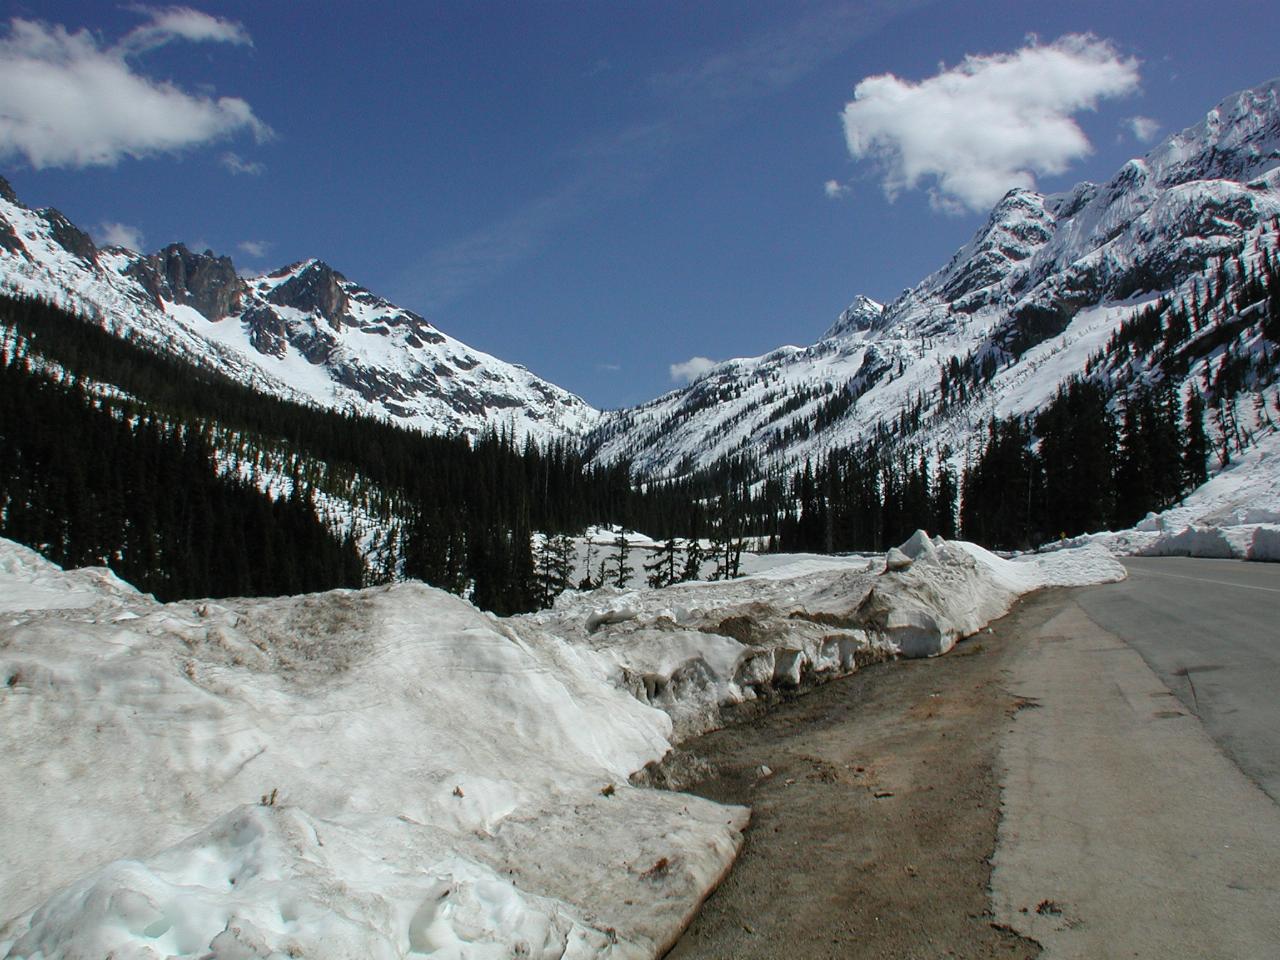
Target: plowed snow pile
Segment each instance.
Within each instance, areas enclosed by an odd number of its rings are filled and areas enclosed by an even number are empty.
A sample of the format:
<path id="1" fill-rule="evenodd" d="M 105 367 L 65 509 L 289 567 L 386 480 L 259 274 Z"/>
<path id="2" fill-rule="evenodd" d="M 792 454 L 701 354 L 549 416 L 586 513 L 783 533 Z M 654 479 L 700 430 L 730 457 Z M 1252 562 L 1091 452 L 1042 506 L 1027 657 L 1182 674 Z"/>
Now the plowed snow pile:
<path id="1" fill-rule="evenodd" d="M 1181 502 L 1162 513 L 1150 514 L 1131 529 L 1086 534 L 1043 546 L 1043 551 L 1094 544 L 1105 548 L 1117 555 L 1164 556 L 1186 556 L 1280 562 L 1280 430 L 1270 430 Z"/>
<path id="2" fill-rule="evenodd" d="M 159 604 L 103 571 L 63 572 L 23 547 L 0 540 L 0 920 L 0 957 L 407 957 L 653 957 L 666 948 L 735 858 L 748 812 L 688 796 L 630 786 L 628 776 L 663 756 L 675 738 L 716 724 L 719 708 L 773 687 L 822 679 L 891 653 L 937 653 L 1007 609 L 1020 593 L 1053 582 L 1099 582 L 1124 575 L 1101 550 L 1067 551 L 1021 563 L 917 535 L 890 573 L 880 562 L 808 560 L 728 583 L 566 595 L 553 611 L 503 621 L 452 596 L 417 583 L 297 597 Z"/>

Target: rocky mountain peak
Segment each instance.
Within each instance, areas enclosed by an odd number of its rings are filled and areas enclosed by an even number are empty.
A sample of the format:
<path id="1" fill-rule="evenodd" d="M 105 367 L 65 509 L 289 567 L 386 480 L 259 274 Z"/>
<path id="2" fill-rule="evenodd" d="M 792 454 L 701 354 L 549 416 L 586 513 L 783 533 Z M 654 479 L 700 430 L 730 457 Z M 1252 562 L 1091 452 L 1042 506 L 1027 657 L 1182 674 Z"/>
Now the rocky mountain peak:
<path id="1" fill-rule="evenodd" d="M 1226 98 L 1208 112 L 1203 120 L 1168 138 L 1149 153 L 1145 159 L 1160 185 L 1167 187 L 1192 180 L 1213 179 L 1249 180 L 1280 161 L 1280 77 Z"/>
<path id="2" fill-rule="evenodd" d="M 288 277 L 275 286 L 268 295 L 269 302 L 309 312 L 318 312 L 335 330 L 348 320 L 349 299 L 344 286 L 346 278 L 321 260 L 313 259 L 295 264 L 272 277 L 284 276 Z"/>
<path id="3" fill-rule="evenodd" d="M 97 260 L 97 248 L 91 237 L 77 227 L 59 211 L 52 207 L 38 211 L 38 215 L 48 224 L 51 238 L 65 250 L 89 264 L 95 264 Z"/>
<path id="4" fill-rule="evenodd" d="M 211 321 L 218 321 L 238 311 L 245 290 L 245 282 L 238 276 L 231 258 L 215 256 L 210 250 L 200 254 L 190 251 L 184 244 L 174 243 L 157 252 L 132 263 L 126 272 L 141 284 L 157 305 L 166 300 L 173 303 L 189 305 Z"/>
<path id="5" fill-rule="evenodd" d="M 863 295 L 858 295 L 853 301 L 839 316 L 835 322 L 821 337 L 823 341 L 871 329 L 876 321 L 880 318 L 884 310 L 883 304 Z"/>
<path id="6" fill-rule="evenodd" d="M 11 185 L 4 177 L 0 176 L 0 198 L 8 202 L 17 205 L 21 205 Z"/>

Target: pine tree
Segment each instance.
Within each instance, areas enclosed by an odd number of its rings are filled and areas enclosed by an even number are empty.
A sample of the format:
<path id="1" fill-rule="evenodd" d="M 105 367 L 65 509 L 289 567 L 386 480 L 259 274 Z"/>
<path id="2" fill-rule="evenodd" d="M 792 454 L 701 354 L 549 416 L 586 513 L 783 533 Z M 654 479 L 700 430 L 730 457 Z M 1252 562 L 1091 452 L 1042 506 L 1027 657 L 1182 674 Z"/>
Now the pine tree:
<path id="1" fill-rule="evenodd" d="M 624 531 L 620 530 L 613 542 L 612 569 L 612 583 L 620 589 L 625 589 L 632 577 L 632 571 L 627 561 L 630 549 L 630 545 Z"/>
<path id="2" fill-rule="evenodd" d="M 678 552 L 678 548 L 675 538 L 669 538 L 664 545 L 655 551 L 653 561 L 644 565 L 645 570 L 649 575 L 647 580 L 649 587 L 660 588 L 670 585 L 677 581 L 676 564 L 676 556 Z"/>
<path id="3" fill-rule="evenodd" d="M 702 580 L 701 569 L 705 559 L 701 541 L 697 536 L 696 535 L 687 541 L 685 560 L 679 580 L 683 582 Z"/>
<path id="4" fill-rule="evenodd" d="M 1185 410 L 1185 432 L 1186 440 L 1182 457 L 1182 472 L 1184 489 L 1189 490 L 1194 489 L 1208 480 L 1207 462 L 1209 451 L 1209 444 L 1204 425 L 1204 402 L 1200 393 L 1192 383 L 1189 390 Z"/>

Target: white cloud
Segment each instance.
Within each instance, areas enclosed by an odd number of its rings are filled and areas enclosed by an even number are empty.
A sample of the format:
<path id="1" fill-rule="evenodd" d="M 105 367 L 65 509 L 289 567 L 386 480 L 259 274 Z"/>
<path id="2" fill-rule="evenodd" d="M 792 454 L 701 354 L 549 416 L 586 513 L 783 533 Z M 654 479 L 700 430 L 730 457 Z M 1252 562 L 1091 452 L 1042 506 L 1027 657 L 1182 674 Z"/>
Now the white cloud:
<path id="1" fill-rule="evenodd" d="M 245 174 L 253 176 L 260 175 L 265 172 L 265 165 L 256 161 L 247 161 L 235 152 L 226 152 L 219 157 L 219 162 L 230 172 L 235 175 Z"/>
<path id="2" fill-rule="evenodd" d="M 605 362 L 596 364 L 596 370 L 603 372 L 618 372 L 622 370 L 622 366 L 617 363 L 611 363 Z"/>
<path id="3" fill-rule="evenodd" d="M 143 235 L 140 229 L 134 226 L 116 222 L 103 222 L 97 231 L 99 242 L 103 245 L 124 247 L 140 253 L 143 249 Z"/>
<path id="4" fill-rule="evenodd" d="M 1036 174 L 1058 175 L 1093 148 L 1072 117 L 1080 111 L 1095 108 L 1099 100 L 1136 92 L 1139 80 L 1138 60 L 1122 57 L 1110 42 L 1090 35 L 1072 34 L 1046 45 L 1033 38 L 1016 52 L 968 57 L 960 64 L 916 84 L 886 73 L 860 81 L 842 115 L 849 152 L 857 159 L 872 158 L 882 165 L 884 190 L 889 197 L 928 182 L 936 208 L 986 210 L 1012 187 L 1034 187 Z"/>
<path id="5" fill-rule="evenodd" d="M 830 199 L 841 199 L 851 195 L 851 187 L 832 179 L 824 182 L 824 192 L 826 197 Z"/>
<path id="6" fill-rule="evenodd" d="M 249 256 L 256 258 L 261 258 L 268 252 L 272 245 L 270 241 L 258 240 L 245 240 L 240 242 L 237 246 L 239 250 Z"/>
<path id="7" fill-rule="evenodd" d="M 1141 116 L 1135 116 L 1127 119 L 1125 123 L 1135 139 L 1142 143 L 1148 143 L 1152 141 L 1161 128 L 1160 122 L 1152 118 Z"/>
<path id="8" fill-rule="evenodd" d="M 183 149 L 248 130 L 260 141 L 272 134 L 244 99 L 189 94 L 168 81 L 156 80 L 137 72 L 129 58 L 175 39 L 247 43 L 248 39 L 241 26 L 180 7 L 150 12 L 150 22 L 134 30 L 114 46 L 106 46 L 87 30 L 71 33 L 64 26 L 16 18 L 10 22 L 7 36 L 0 37 L 0 161 L 23 157 L 35 168 L 113 165 L 125 157 L 139 158 Z"/>
<path id="9" fill-rule="evenodd" d="M 223 42 L 240 45 L 252 45 L 251 39 L 241 24 L 219 18 L 185 7 L 174 7 L 154 9 L 138 6 L 135 10 L 148 16 L 151 20 L 127 34 L 120 42 L 119 48 L 133 52 L 153 49 L 176 39 L 186 40 L 192 42 Z"/>
<path id="10" fill-rule="evenodd" d="M 670 365 L 669 370 L 672 381 L 690 383 L 717 365 L 716 361 L 704 357 L 696 356 L 686 361 Z"/>

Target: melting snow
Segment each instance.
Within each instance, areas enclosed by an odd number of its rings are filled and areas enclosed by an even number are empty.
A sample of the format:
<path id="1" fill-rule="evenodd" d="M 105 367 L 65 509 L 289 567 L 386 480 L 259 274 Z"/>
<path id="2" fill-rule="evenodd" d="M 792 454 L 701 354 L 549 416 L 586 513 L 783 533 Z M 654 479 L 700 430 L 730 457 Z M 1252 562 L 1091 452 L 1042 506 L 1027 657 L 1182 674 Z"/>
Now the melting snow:
<path id="1" fill-rule="evenodd" d="M 25 548 L 0 540 L 0 803 L 12 825 L 0 841 L 0 956 L 233 957 L 260 956 L 653 957 L 666 950 L 737 855 L 748 812 L 686 795 L 632 786 L 628 776 L 665 755 L 674 740 L 718 724 L 721 709 L 768 692 L 840 675 L 893 653 L 937 653 L 1005 611 L 1018 594 L 1050 582 L 1094 582 L 1124 576 L 1117 562 L 1096 547 L 1011 563 L 966 545 L 916 539 L 914 564 L 886 573 L 881 560 L 802 558 L 736 581 L 647 590 L 567 593 L 552 611 L 500 621 L 452 596 L 417 583 L 295 597 L 158 604 L 102 570 L 62 571 Z M 914 645 L 932 630 L 932 647 Z"/>

